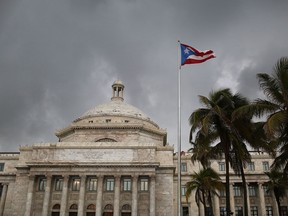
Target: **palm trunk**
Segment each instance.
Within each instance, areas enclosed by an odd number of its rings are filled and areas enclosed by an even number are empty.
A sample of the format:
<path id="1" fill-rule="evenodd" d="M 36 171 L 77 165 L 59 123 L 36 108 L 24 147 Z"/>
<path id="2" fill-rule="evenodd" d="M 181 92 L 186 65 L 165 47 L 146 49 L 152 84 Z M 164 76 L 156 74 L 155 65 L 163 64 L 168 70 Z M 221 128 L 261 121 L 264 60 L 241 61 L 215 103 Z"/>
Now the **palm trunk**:
<path id="1" fill-rule="evenodd" d="M 214 216 L 213 206 L 211 194 L 211 191 L 209 191 L 208 194 L 208 198 L 209 204 L 211 211 L 211 215 Z"/>
<path id="2" fill-rule="evenodd" d="M 226 208 L 227 216 L 230 215 L 230 185 L 229 167 L 229 152 L 230 148 L 229 147 L 229 143 L 227 142 L 225 142 L 225 158 L 226 174 L 226 183 L 225 187 L 226 193 Z"/>
<path id="3" fill-rule="evenodd" d="M 206 208 L 206 204 L 205 193 L 206 192 L 202 191 L 202 195 L 204 210 L 204 215 L 207 216 Z"/>
<path id="4" fill-rule="evenodd" d="M 244 171 L 242 161 L 240 165 L 241 171 L 241 176 L 243 184 L 244 198 L 244 216 L 248 216 L 248 196 L 246 184 L 246 180 Z"/>

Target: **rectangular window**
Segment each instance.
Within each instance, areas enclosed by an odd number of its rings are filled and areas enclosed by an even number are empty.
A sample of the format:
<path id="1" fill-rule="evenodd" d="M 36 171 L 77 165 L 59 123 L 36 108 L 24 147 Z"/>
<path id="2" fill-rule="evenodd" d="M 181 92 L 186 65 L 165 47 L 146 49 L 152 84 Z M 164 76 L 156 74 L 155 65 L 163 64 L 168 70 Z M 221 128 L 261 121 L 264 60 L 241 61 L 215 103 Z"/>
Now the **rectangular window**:
<path id="1" fill-rule="evenodd" d="M 106 191 L 114 191 L 114 178 L 107 178 L 106 181 Z"/>
<path id="2" fill-rule="evenodd" d="M 140 181 L 140 191 L 148 191 L 148 186 L 149 186 L 148 182 L 148 178 L 141 178 Z"/>
<path id="3" fill-rule="evenodd" d="M 123 181 L 123 191 L 131 191 L 131 178 L 124 178 Z"/>
<path id="4" fill-rule="evenodd" d="M 249 185 L 248 188 L 249 192 L 249 196 L 256 196 L 256 186 L 254 185 Z"/>
<path id="5" fill-rule="evenodd" d="M 181 194 L 182 196 L 186 196 L 186 193 L 187 189 L 186 185 L 182 185 L 181 188 Z"/>
<path id="6" fill-rule="evenodd" d="M 187 172 L 187 163 L 181 163 L 181 172 Z"/>
<path id="7" fill-rule="evenodd" d="M 182 207 L 183 215 L 184 216 L 189 216 L 189 207 L 184 206 L 186 207 Z"/>
<path id="8" fill-rule="evenodd" d="M 258 210 L 257 206 L 251 206 L 251 216 L 258 216 Z"/>
<path id="9" fill-rule="evenodd" d="M 262 163 L 263 167 L 263 171 L 266 172 L 270 170 L 269 163 L 268 161 L 263 161 Z"/>
<path id="10" fill-rule="evenodd" d="M 243 216 L 243 210 L 241 206 L 236 206 L 235 209 L 235 216 Z"/>
<path id="11" fill-rule="evenodd" d="M 219 162 L 219 171 L 225 171 L 226 170 L 225 167 L 225 162 Z"/>
<path id="12" fill-rule="evenodd" d="M 219 191 L 220 195 L 220 197 L 226 197 L 226 191 L 227 190 L 223 189 Z"/>
<path id="13" fill-rule="evenodd" d="M 233 186 L 234 192 L 234 196 L 238 196 L 237 197 L 241 196 L 241 187 L 237 185 L 235 186 Z"/>
<path id="14" fill-rule="evenodd" d="M 273 211 L 272 206 L 266 206 L 266 216 L 273 216 Z"/>
<path id="15" fill-rule="evenodd" d="M 72 190 L 75 191 L 79 191 L 80 189 L 80 178 L 72 178 Z"/>
<path id="16" fill-rule="evenodd" d="M 280 212 L 281 212 L 280 216 L 288 216 L 288 213 L 287 206 L 280 206 Z"/>
<path id="17" fill-rule="evenodd" d="M 55 178 L 55 182 L 53 183 L 55 183 L 54 187 L 55 191 L 62 191 L 63 187 L 63 178 Z"/>
<path id="18" fill-rule="evenodd" d="M 220 216 L 227 216 L 226 212 L 226 208 L 224 207 L 220 207 Z"/>
<path id="19" fill-rule="evenodd" d="M 92 178 L 88 178 L 87 190 L 90 191 L 96 191 L 97 189 L 97 178 L 91 177 Z"/>
<path id="20" fill-rule="evenodd" d="M 46 178 L 39 178 L 38 191 L 45 191 L 46 185 Z"/>
<path id="21" fill-rule="evenodd" d="M 0 170 L 1 172 L 4 171 L 4 167 L 5 163 L 0 163 Z"/>
<path id="22" fill-rule="evenodd" d="M 255 171 L 255 166 L 254 162 L 249 162 L 248 165 L 248 170 L 251 171 Z"/>
<path id="23" fill-rule="evenodd" d="M 212 216 L 212 208 L 210 207 L 206 207 L 205 210 L 205 215 Z"/>

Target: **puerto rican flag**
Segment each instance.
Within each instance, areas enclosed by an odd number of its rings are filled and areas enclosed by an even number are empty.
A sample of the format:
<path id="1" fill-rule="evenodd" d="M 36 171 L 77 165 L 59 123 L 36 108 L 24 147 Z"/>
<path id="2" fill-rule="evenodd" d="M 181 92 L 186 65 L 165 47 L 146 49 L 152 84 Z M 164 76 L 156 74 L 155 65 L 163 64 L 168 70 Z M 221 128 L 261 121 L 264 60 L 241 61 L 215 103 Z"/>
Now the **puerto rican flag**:
<path id="1" fill-rule="evenodd" d="M 212 58 L 215 58 L 214 52 L 212 50 L 200 51 L 188 45 L 182 44 L 180 44 L 181 48 L 181 66 L 182 66 L 186 64 L 195 64 L 202 63 Z"/>

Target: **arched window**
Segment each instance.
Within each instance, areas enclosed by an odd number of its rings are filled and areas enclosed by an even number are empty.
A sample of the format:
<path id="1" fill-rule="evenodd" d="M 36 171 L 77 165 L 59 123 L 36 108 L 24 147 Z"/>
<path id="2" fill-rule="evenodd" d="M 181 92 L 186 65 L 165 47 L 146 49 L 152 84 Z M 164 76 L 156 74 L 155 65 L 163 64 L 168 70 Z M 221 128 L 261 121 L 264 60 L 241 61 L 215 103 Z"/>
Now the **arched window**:
<path id="1" fill-rule="evenodd" d="M 121 213 L 122 216 L 131 216 L 131 206 L 128 204 L 126 204 L 122 206 Z"/>
<path id="2" fill-rule="evenodd" d="M 128 204 L 126 204 L 122 206 L 122 210 L 127 211 L 131 211 L 131 206 Z"/>
<path id="3" fill-rule="evenodd" d="M 55 210 L 60 210 L 60 204 L 55 204 L 52 209 Z"/>
<path id="4" fill-rule="evenodd" d="M 73 204 L 70 206 L 70 210 L 77 210 L 78 208 L 77 204 Z"/>
<path id="5" fill-rule="evenodd" d="M 53 204 L 51 216 L 59 216 L 60 214 L 60 204 L 55 204 L 54 206 Z"/>
<path id="6" fill-rule="evenodd" d="M 72 204 L 69 209 L 69 216 L 77 216 L 78 207 L 77 204 Z"/>
<path id="7" fill-rule="evenodd" d="M 93 204 L 91 204 L 87 206 L 86 216 L 95 216 L 96 206 Z"/>
<path id="8" fill-rule="evenodd" d="M 104 212 L 113 212 L 113 206 L 111 204 L 107 204 L 104 208 Z"/>
<path id="9" fill-rule="evenodd" d="M 87 210 L 96 210 L 96 206 L 93 204 L 91 204 L 87 206 Z"/>
<path id="10" fill-rule="evenodd" d="M 96 142 L 118 142 L 116 140 L 109 138 L 104 138 L 96 140 Z"/>

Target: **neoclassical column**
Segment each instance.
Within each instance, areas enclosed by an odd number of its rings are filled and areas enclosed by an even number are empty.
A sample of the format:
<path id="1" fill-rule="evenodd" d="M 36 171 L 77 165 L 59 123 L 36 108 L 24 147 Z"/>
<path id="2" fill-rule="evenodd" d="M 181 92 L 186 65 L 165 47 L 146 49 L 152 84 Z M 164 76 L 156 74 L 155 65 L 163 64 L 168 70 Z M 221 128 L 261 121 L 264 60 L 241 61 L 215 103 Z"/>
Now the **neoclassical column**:
<path id="1" fill-rule="evenodd" d="M 60 212 L 60 216 L 65 216 L 67 207 L 67 201 L 68 189 L 69 177 L 70 176 L 66 175 L 64 176 L 63 177 L 63 183 L 62 194 L 61 199 Z"/>
<path id="2" fill-rule="evenodd" d="M 46 184 L 44 197 L 43 202 L 42 212 L 42 216 L 48 216 L 48 211 L 50 200 L 51 188 L 52 176 L 50 175 L 46 175 Z"/>
<path id="3" fill-rule="evenodd" d="M 150 216 L 155 216 L 155 190 L 156 179 L 155 175 L 151 175 L 150 178 L 150 189 L 149 187 L 150 191 Z"/>
<path id="4" fill-rule="evenodd" d="M 8 183 L 2 183 L 3 186 L 2 191 L 0 203 L 0 216 L 3 216 L 5 204 L 7 193 L 8 187 Z"/>
<path id="5" fill-rule="evenodd" d="M 137 216 L 138 206 L 138 175 L 134 175 L 132 181 L 132 216 Z"/>
<path id="6" fill-rule="evenodd" d="M 259 200 L 259 204 L 258 204 L 260 208 L 259 209 L 259 215 L 265 215 L 266 213 L 265 204 L 265 200 L 263 188 L 263 184 L 264 183 L 260 182 L 258 184 L 258 190 Z"/>
<path id="7" fill-rule="evenodd" d="M 199 216 L 205 216 L 205 212 L 203 203 L 201 202 L 199 202 Z"/>
<path id="8" fill-rule="evenodd" d="M 102 202 L 103 186 L 103 176 L 101 175 L 99 175 L 97 181 L 97 190 L 96 211 L 96 216 L 102 216 Z"/>
<path id="9" fill-rule="evenodd" d="M 271 191 L 273 203 L 272 209 L 273 207 L 273 215 L 275 216 L 279 216 L 279 211 L 277 203 L 275 196 L 275 195 L 274 191 Z"/>
<path id="10" fill-rule="evenodd" d="M 84 214 L 84 206 L 85 196 L 86 180 L 86 175 L 81 175 L 80 189 L 79 193 L 78 210 L 78 216 L 83 216 Z"/>
<path id="11" fill-rule="evenodd" d="M 195 191 L 192 191 L 190 196 L 192 199 L 192 201 L 190 203 L 189 212 L 192 211 L 193 211 L 193 214 L 199 216 L 200 214 L 200 209 L 196 202 L 195 201 L 194 196 L 195 198 Z"/>
<path id="12" fill-rule="evenodd" d="M 220 212 L 219 197 L 218 196 L 214 194 L 213 196 L 214 206 L 213 205 L 214 216 L 220 216 Z M 219 194 L 219 191 L 216 192 Z"/>
<path id="13" fill-rule="evenodd" d="M 234 192 L 233 183 L 230 183 L 230 211 L 233 212 L 234 216 L 235 214 L 235 207 Z"/>
<path id="14" fill-rule="evenodd" d="M 33 175 L 29 175 L 29 181 L 27 194 L 26 203 L 26 207 L 24 216 L 29 216 L 31 215 L 32 199 L 33 201 L 34 186 L 35 176 Z"/>
<path id="15" fill-rule="evenodd" d="M 113 215 L 115 216 L 119 216 L 120 210 L 119 206 L 120 202 L 120 190 L 121 182 L 120 184 L 121 178 L 121 176 L 115 176 L 115 181 L 114 196 L 114 208 Z"/>

